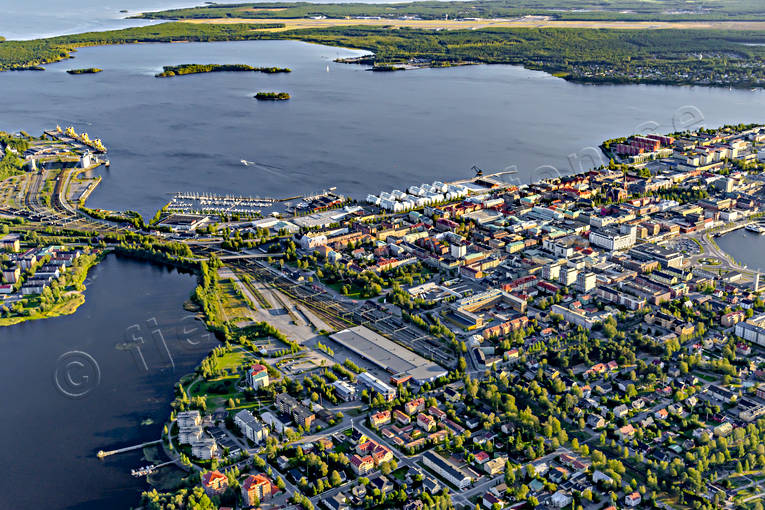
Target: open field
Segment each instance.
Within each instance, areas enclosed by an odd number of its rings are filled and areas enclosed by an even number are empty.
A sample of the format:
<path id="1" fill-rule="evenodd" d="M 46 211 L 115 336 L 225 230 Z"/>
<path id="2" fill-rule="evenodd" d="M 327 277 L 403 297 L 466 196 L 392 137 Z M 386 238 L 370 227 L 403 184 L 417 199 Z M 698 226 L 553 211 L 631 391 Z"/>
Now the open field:
<path id="1" fill-rule="evenodd" d="M 388 19 L 328 18 L 322 19 L 300 18 L 228 18 L 186 19 L 178 20 L 186 23 L 201 24 L 276 23 L 283 24 L 283 27 L 262 29 L 261 31 L 282 31 L 296 29 L 310 29 L 345 26 L 384 27 L 402 27 L 437 30 L 473 30 L 489 28 L 558 28 L 647 30 L 670 29 L 725 30 L 765 30 L 765 21 L 682 21 L 674 22 L 652 21 L 579 21 L 555 20 L 545 16 L 529 16 L 524 18 L 510 19 L 439 20 L 401 19 Z"/>

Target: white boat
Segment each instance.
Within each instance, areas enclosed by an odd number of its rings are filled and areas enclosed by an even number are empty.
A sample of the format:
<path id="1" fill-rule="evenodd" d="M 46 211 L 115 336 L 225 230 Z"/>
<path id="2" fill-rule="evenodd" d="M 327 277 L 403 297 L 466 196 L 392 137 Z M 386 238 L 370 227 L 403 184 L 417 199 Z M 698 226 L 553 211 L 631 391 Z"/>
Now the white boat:
<path id="1" fill-rule="evenodd" d="M 746 226 L 746 230 L 754 233 L 761 234 L 759 235 L 765 234 L 765 227 L 762 226 L 757 224 L 751 224 Z"/>

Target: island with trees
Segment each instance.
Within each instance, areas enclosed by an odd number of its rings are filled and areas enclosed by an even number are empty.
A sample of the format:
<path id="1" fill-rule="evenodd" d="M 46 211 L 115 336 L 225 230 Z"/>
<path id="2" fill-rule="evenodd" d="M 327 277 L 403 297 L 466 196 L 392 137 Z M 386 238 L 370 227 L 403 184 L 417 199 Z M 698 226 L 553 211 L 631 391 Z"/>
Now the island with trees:
<path id="1" fill-rule="evenodd" d="M 220 72 L 259 72 L 269 74 L 286 73 L 290 73 L 291 69 L 287 68 L 271 67 L 256 67 L 244 64 L 183 64 L 176 66 L 164 66 L 163 71 L 155 75 L 157 77 L 169 77 L 193 74 Z"/>
<path id="2" fill-rule="evenodd" d="M 99 73 L 103 71 L 103 69 L 92 67 L 91 68 L 71 69 L 67 70 L 66 72 L 71 75 L 92 74 L 94 74 Z"/>
<path id="3" fill-rule="evenodd" d="M 258 100 L 273 101 L 282 101 L 290 99 L 290 94 L 285 92 L 257 92 L 254 97 Z"/>

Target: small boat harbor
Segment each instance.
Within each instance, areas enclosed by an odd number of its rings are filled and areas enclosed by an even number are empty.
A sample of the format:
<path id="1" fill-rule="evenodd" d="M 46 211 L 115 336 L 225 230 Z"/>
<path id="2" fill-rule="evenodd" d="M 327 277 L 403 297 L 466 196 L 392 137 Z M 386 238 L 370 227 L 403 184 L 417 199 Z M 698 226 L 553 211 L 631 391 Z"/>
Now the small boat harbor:
<path id="1" fill-rule="evenodd" d="M 286 212 L 293 213 L 311 212 L 325 209 L 343 201 L 345 198 L 335 193 L 335 188 L 317 193 L 283 198 L 279 198 L 198 192 L 176 192 L 165 208 L 167 212 L 179 214 L 197 214 L 234 215 L 246 217 L 258 217 Z"/>

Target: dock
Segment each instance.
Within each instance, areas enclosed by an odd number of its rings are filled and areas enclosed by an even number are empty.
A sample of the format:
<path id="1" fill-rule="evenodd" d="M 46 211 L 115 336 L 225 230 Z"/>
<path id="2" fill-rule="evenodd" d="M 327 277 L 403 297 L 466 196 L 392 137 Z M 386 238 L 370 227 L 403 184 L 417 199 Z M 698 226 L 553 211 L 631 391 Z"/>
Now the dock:
<path id="1" fill-rule="evenodd" d="M 146 466 L 131 470 L 131 475 L 135 477 L 140 477 L 150 475 L 158 469 L 170 465 L 175 464 L 175 461 L 169 461 L 164 463 L 156 465 L 152 465 Z"/>
<path id="2" fill-rule="evenodd" d="M 99 450 L 96 456 L 101 459 L 109 456 L 139 449 L 161 443 L 162 441 L 161 439 L 147 442 L 119 449 L 107 451 Z"/>
<path id="3" fill-rule="evenodd" d="M 719 237 L 731 232 L 744 228 L 748 227 L 750 225 L 754 222 L 748 222 L 746 223 L 734 224 L 723 228 L 720 230 L 714 232 L 713 237 Z"/>
<path id="4" fill-rule="evenodd" d="M 261 209 L 275 205 L 280 200 L 269 197 L 264 197 L 237 195 L 221 195 L 209 193 L 176 192 L 166 207 L 168 211 L 185 214 L 204 213 L 245 214 L 260 214 Z"/>

